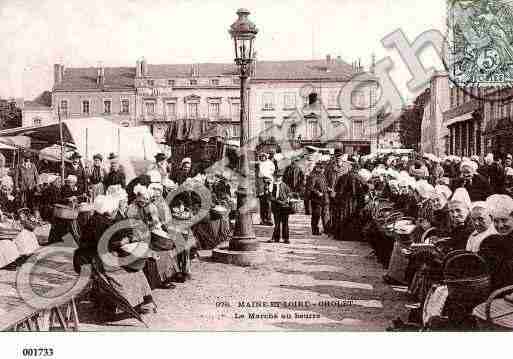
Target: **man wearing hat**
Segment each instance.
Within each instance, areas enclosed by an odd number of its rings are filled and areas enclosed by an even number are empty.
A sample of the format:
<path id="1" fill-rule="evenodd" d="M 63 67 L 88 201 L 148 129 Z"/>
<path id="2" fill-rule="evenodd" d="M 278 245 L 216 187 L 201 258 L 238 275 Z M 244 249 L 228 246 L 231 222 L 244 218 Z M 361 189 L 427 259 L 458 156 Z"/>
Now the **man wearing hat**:
<path id="1" fill-rule="evenodd" d="M 163 153 L 157 153 L 155 156 L 156 165 L 156 169 L 158 170 L 161 175 L 162 182 L 164 179 L 169 178 L 170 171 L 169 170 L 169 165 L 167 160 L 167 156 Z"/>
<path id="2" fill-rule="evenodd" d="M 20 194 L 21 206 L 29 208 L 32 210 L 34 209 L 34 201 L 33 194 L 37 186 L 38 182 L 39 175 L 36 166 L 32 162 L 30 157 L 28 154 L 24 154 L 23 159 L 23 163 L 19 165 L 15 173 L 14 183 L 15 183 L 16 192 Z"/>
<path id="3" fill-rule="evenodd" d="M 126 186 L 126 178 L 123 169 L 120 164 L 118 157 L 115 153 L 111 153 L 108 158 L 110 162 L 110 169 L 104 181 L 104 186 L 107 190 L 111 185 L 120 185 L 124 189 Z"/>
<path id="4" fill-rule="evenodd" d="M 311 206 L 311 211 L 312 215 L 311 220 L 311 225 L 312 235 L 321 235 L 318 225 L 320 219 L 322 222 L 324 232 L 327 232 L 329 217 L 328 211 L 329 198 L 328 189 L 324 173 L 324 169 L 321 163 L 319 161 L 314 168 L 310 177 L 309 183 Z"/>
<path id="5" fill-rule="evenodd" d="M 106 169 L 103 166 L 103 156 L 100 154 L 95 154 L 93 157 L 93 165 L 90 169 L 89 177 L 88 182 L 90 186 L 90 193 L 91 191 L 93 201 L 97 196 L 105 193 L 105 189 L 103 183 L 108 174 Z"/>
<path id="6" fill-rule="evenodd" d="M 71 175 L 76 177 L 77 181 L 76 186 L 80 195 L 85 194 L 87 190 L 87 177 L 86 172 L 80 161 L 81 157 L 78 152 L 74 152 L 70 159 L 71 163 L 66 169 L 65 174 L 65 178 L 67 178 Z"/>
<path id="7" fill-rule="evenodd" d="M 341 148 L 336 148 L 334 152 L 334 158 L 328 166 L 327 168 L 326 175 L 328 190 L 330 198 L 329 205 L 330 219 L 329 232 L 333 234 L 337 233 L 341 222 L 343 220 L 342 215 L 342 211 L 344 203 L 341 203 L 345 194 L 345 186 L 341 186 L 339 183 L 340 178 L 349 174 L 351 167 L 349 162 L 345 161 L 343 152 Z"/>
<path id="8" fill-rule="evenodd" d="M 290 243 L 289 240 L 289 230 L 288 219 L 290 214 L 289 199 L 291 191 L 289 187 L 282 181 L 283 177 L 282 169 L 275 172 L 275 179 L 271 195 L 271 207 L 274 219 L 275 228 L 274 229 L 271 242 L 279 243 L 281 237 L 286 244 Z"/>
<path id="9" fill-rule="evenodd" d="M 171 178 L 176 184 L 180 185 L 184 183 L 187 179 L 187 178 L 191 178 L 194 177 L 192 169 L 192 161 L 190 157 L 187 157 L 182 159 L 180 169 L 174 173 L 171 177 Z"/>
<path id="10" fill-rule="evenodd" d="M 291 163 L 291 164 L 286 167 L 284 171 L 283 177 L 283 181 L 288 185 L 292 192 L 297 193 L 302 193 L 305 185 L 304 180 L 305 182 L 304 174 L 302 170 L 298 165 L 300 158 L 298 157 L 293 157 Z"/>
<path id="11" fill-rule="evenodd" d="M 272 226 L 271 212 L 271 208 L 269 200 L 271 191 L 269 187 L 272 181 L 276 168 L 274 163 L 268 159 L 268 155 L 264 152 L 258 154 L 259 160 L 256 164 L 256 194 L 259 199 L 259 203 L 261 223 L 263 225 Z"/>

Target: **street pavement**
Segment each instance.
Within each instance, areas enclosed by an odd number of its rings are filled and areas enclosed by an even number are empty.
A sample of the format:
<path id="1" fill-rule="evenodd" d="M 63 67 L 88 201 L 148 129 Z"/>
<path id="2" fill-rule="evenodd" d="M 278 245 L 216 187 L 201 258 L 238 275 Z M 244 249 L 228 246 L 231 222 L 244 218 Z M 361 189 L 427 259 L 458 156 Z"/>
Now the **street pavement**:
<path id="1" fill-rule="evenodd" d="M 291 244 L 266 243 L 272 233 L 272 227 L 255 226 L 256 235 L 267 258 L 266 264 L 254 267 L 242 267 L 212 262 L 210 258 L 210 251 L 200 251 L 200 259 L 195 259 L 192 264 L 193 279 L 170 290 L 155 290 L 153 295 L 158 307 L 158 312 L 145 315 L 144 319 L 150 330 L 199 331 L 287 331 L 291 330 L 370 331 L 384 331 L 396 317 L 405 317 L 407 298 L 404 288 L 393 288 L 382 283 L 383 268 L 376 260 L 369 245 L 362 242 L 343 242 L 330 239 L 325 236 L 312 236 L 309 227 L 310 216 L 295 215 L 290 218 Z M 94 307 L 88 303 L 79 304 L 81 330 L 93 331 L 148 330 L 144 325 L 132 319 L 118 318 L 113 322 L 99 324 L 93 315 Z"/>

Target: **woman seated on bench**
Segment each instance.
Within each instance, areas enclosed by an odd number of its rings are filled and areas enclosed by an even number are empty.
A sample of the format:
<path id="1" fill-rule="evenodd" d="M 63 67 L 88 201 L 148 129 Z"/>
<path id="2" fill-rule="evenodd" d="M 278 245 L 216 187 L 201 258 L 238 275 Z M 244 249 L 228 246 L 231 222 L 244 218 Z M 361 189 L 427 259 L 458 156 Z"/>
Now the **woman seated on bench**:
<path id="1" fill-rule="evenodd" d="M 98 195 L 94 203 L 94 213 L 85 227 L 82 236 L 79 249 L 75 251 L 74 262 L 75 269 L 79 274 L 83 265 L 91 264 L 94 282 L 92 294 L 95 296 L 95 300 L 102 304 L 100 307 L 111 309 L 111 313 L 102 313 L 105 315 L 112 314 L 120 302 L 116 299 L 120 296 L 141 314 L 147 313 L 154 305 L 149 284 L 142 270 L 145 262 L 144 257 L 148 251 L 146 243 L 137 243 L 140 239 L 134 234 L 138 231 L 134 228 L 122 228 L 114 233 L 102 247 L 105 248 L 105 253 L 99 253 L 98 244 L 105 232 L 111 228 L 116 222 L 115 218 L 119 207 L 119 201 L 110 196 Z M 103 262 L 108 258 L 119 258 L 119 262 L 107 265 Z M 124 263 L 123 258 L 131 254 L 135 256 L 130 263 Z M 141 251 L 138 245 L 142 246 L 146 245 L 146 250 Z"/>
<path id="2" fill-rule="evenodd" d="M 491 195 L 486 202 L 488 207 L 496 230 L 498 234 L 490 236 L 483 240 L 479 249 L 479 255 L 485 259 L 492 277 L 492 288 L 496 289 L 513 284 L 513 199 L 507 195 Z"/>

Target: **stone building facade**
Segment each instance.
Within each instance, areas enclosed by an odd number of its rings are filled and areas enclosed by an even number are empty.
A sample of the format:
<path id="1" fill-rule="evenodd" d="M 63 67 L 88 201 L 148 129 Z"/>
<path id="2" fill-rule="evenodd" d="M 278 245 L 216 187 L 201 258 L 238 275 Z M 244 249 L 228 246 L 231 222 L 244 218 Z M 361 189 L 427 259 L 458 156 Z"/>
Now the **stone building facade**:
<path id="1" fill-rule="evenodd" d="M 444 72 L 438 72 L 431 78 L 427 100 L 424 106 L 424 114 L 421 127 L 421 152 L 430 153 L 440 156 L 448 154 L 450 140 L 450 132 L 447 126 L 447 121 L 444 121 L 444 112 L 450 109 L 449 84 L 448 74 Z"/>
<path id="2" fill-rule="evenodd" d="M 56 63 L 53 93 L 53 115 L 56 120 L 59 114 L 67 118 L 82 118 L 94 116 L 101 116 L 126 126 L 148 125 L 158 141 L 163 141 L 164 134 L 172 121 L 183 119 L 205 119 L 222 127 L 229 138 L 238 139 L 240 131 L 239 115 L 240 109 L 240 81 L 237 67 L 233 64 L 215 64 L 211 63 L 162 65 L 150 64 L 143 58 L 136 62 L 136 67 L 65 68 Z M 299 61 L 255 61 L 248 91 L 249 105 L 249 138 L 257 138 L 262 135 L 266 136 L 271 128 L 283 131 L 282 124 L 287 125 L 289 135 L 305 143 L 326 144 L 330 142 L 339 142 L 343 144 L 347 152 L 358 151 L 369 152 L 375 145 L 375 139 L 371 137 L 370 117 L 348 118 L 340 107 L 338 97 L 341 88 L 357 74 L 363 71 L 361 67 L 345 63 L 339 58 L 333 59 L 329 56 L 323 60 Z M 374 91 L 358 90 L 352 95 L 356 99 L 352 103 L 362 106 L 372 101 Z M 341 127 L 345 129 L 343 138 L 333 139 L 333 129 Z"/>
<path id="3" fill-rule="evenodd" d="M 485 150 L 484 143 L 483 132 L 485 128 L 485 120 L 483 117 L 484 101 L 480 100 L 482 96 L 483 89 L 477 87 L 464 90 L 453 85 L 450 85 L 449 92 L 449 109 L 443 113 L 443 126 L 447 127 L 448 131 L 448 143 L 446 147 L 447 153 L 460 156 L 466 156 L 477 155 L 482 156 Z"/>

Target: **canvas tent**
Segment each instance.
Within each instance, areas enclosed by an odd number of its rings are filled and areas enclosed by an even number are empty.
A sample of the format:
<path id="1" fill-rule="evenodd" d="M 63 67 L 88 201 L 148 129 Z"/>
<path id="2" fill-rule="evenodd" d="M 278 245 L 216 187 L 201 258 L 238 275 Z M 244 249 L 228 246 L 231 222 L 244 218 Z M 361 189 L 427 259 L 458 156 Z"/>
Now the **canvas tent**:
<path id="1" fill-rule="evenodd" d="M 67 148 L 64 153 L 68 154 L 70 146 L 82 155 L 85 160 L 92 160 L 93 154 L 100 153 L 106 159 L 111 152 L 117 153 L 126 171 L 127 179 L 131 178 L 145 170 L 149 162 L 153 161 L 153 156 L 161 150 L 147 127 L 123 127 L 101 117 L 62 120 L 63 140 Z M 22 127 L 0 131 L 0 137 L 23 135 L 37 141 L 48 143 L 48 147 L 60 143 L 60 135 L 59 124 L 50 124 L 52 125 Z"/>

